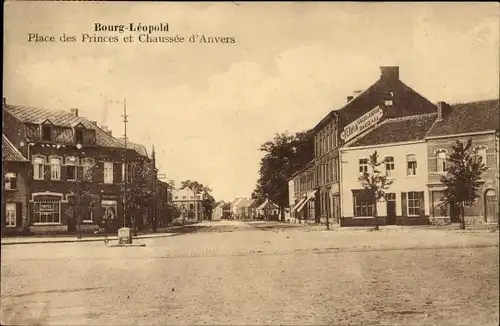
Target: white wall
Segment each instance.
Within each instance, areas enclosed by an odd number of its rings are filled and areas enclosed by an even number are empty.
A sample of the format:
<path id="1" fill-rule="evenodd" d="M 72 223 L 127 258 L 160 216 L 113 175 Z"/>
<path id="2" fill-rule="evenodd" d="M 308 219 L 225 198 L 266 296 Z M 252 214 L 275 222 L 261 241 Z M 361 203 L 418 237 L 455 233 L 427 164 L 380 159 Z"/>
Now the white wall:
<path id="1" fill-rule="evenodd" d="M 396 212 L 398 216 L 402 216 L 401 192 L 423 191 L 425 203 L 425 214 L 429 215 L 429 194 L 427 186 L 428 176 L 428 169 L 427 146 L 425 142 L 418 143 L 412 143 L 392 144 L 388 146 L 378 145 L 375 147 L 368 147 L 348 148 L 342 149 L 341 168 L 342 168 L 341 211 L 341 216 L 346 217 L 354 217 L 352 189 L 362 189 L 361 183 L 357 180 L 359 176 L 359 159 L 364 158 L 368 158 L 376 149 L 379 156 L 379 162 L 386 156 L 394 156 L 395 168 L 393 175 L 393 183 L 387 191 L 396 194 Z M 407 176 L 406 154 L 415 154 L 417 158 L 417 174 L 414 176 Z M 386 216 L 386 203 L 384 202 L 377 205 L 378 216 Z M 385 173 L 385 163 L 378 168 Z"/>

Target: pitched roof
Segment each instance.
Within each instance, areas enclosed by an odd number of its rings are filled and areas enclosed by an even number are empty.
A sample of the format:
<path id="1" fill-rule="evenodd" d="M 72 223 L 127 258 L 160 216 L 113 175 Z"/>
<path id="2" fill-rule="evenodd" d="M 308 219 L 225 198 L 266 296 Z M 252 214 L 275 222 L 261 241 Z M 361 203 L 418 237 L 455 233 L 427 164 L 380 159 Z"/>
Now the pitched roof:
<path id="1" fill-rule="evenodd" d="M 127 148 L 130 148 L 134 150 L 140 155 L 149 158 L 148 153 L 145 147 L 145 146 L 142 145 L 137 143 L 131 142 L 131 141 L 127 139 Z M 116 140 L 123 146 L 125 146 L 125 139 L 123 138 L 117 138 Z"/>
<path id="2" fill-rule="evenodd" d="M 406 117 L 389 119 L 385 120 L 370 131 L 348 145 L 347 147 L 367 146 L 372 145 L 405 142 L 423 140 L 437 118 L 437 113 L 432 114 L 416 115 Z"/>
<path id="3" fill-rule="evenodd" d="M 78 117 L 66 111 L 60 110 L 37 108 L 25 106 L 5 105 L 5 110 L 24 123 L 40 124 L 48 120 L 54 125 L 64 127 L 70 128 L 80 123 L 86 128 L 95 130 L 96 134 L 96 141 L 97 145 L 105 147 L 121 148 L 123 147 L 118 141 L 96 125 L 90 121 L 82 117 Z"/>
<path id="4" fill-rule="evenodd" d="M 28 161 L 15 147 L 8 139 L 5 135 L 6 134 L 2 134 L 2 161 L 7 162 L 28 162 Z"/>
<path id="5" fill-rule="evenodd" d="M 341 124 L 345 125 L 355 120 L 365 114 L 367 109 L 372 109 L 381 104 L 382 97 L 392 95 L 393 104 L 391 108 L 388 112 L 391 111 L 391 116 L 408 116 L 417 114 L 430 113 L 436 112 L 437 110 L 435 105 L 398 79 L 392 79 L 380 78 L 374 83 L 340 108 L 332 111 L 319 122 L 313 129 L 317 131 L 333 117 L 338 116 Z"/>
<path id="6" fill-rule="evenodd" d="M 466 103 L 455 104 L 451 105 L 449 114 L 443 116 L 443 120 L 437 121 L 433 127 L 432 127 L 427 136 L 436 136 L 462 134 L 466 133 L 493 130 L 499 130 L 499 117 L 500 113 L 499 106 L 499 99 L 495 99 L 493 100 L 485 100 Z"/>

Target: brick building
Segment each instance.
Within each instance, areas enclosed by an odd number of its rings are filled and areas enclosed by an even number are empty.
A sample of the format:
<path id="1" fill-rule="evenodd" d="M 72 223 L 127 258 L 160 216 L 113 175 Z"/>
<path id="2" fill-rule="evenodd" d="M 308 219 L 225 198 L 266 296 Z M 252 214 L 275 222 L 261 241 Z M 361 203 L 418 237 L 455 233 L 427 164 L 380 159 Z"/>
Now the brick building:
<path id="1" fill-rule="evenodd" d="M 426 137 L 428 148 L 427 152 L 429 169 L 428 178 L 428 183 L 431 205 L 430 210 L 431 220 L 442 223 L 458 222 L 456 208 L 441 205 L 444 187 L 440 181 L 441 177 L 446 174 L 446 160 L 457 140 L 464 142 L 470 139 L 472 140 L 472 150 L 474 154 L 482 157 L 482 160 L 489 170 L 482 175 L 483 182 L 479 190 L 480 196 L 472 207 L 465 207 L 464 213 L 467 224 L 488 223 L 498 223 L 499 161 L 498 153 L 499 135 L 499 99 L 450 105 L 443 102 L 438 103 L 439 111 L 439 116 L 437 121 Z"/>
<path id="2" fill-rule="evenodd" d="M 138 152 L 133 148 L 128 148 L 126 152 L 123 144 L 112 136 L 109 130 L 98 127 L 96 123 L 79 116 L 77 108 L 69 112 L 22 106 L 8 105 L 4 103 L 5 134 L 12 140 L 12 144 L 27 158 L 31 165 L 28 175 L 28 195 L 27 224 L 33 233 L 59 232 L 92 231 L 102 228 L 114 231 L 124 224 L 130 225 L 128 209 L 126 219 L 124 220 L 123 192 L 125 169 L 123 162 L 126 154 L 128 163 L 127 176 L 129 185 L 137 185 L 135 176 L 140 174 L 134 173 L 142 164 L 152 162 L 149 158 Z M 130 194 L 136 195 L 131 188 Z"/>
<path id="3" fill-rule="evenodd" d="M 381 74 L 379 79 L 364 91 L 357 91 L 354 96 L 347 97 L 347 103 L 341 108 L 332 111 L 313 128 L 315 141 L 314 154 L 315 183 L 318 191 L 316 203 L 319 221 L 325 222 L 327 217 L 333 222 L 338 222 L 341 216 L 341 189 L 340 185 L 341 175 L 339 149 L 347 142 L 365 132 L 370 128 L 386 119 L 396 118 L 421 114 L 437 113 L 436 106 L 418 93 L 403 83 L 399 77 L 399 67 L 395 66 L 380 67 Z"/>
<path id="4" fill-rule="evenodd" d="M 28 182 L 27 178 L 30 166 L 27 159 L 23 156 L 7 138 L 4 133 L 2 136 L 2 170 L 4 178 L 2 201 L 2 234 L 17 233 L 24 231 L 26 220 L 28 205 L 27 201 L 28 195 Z"/>

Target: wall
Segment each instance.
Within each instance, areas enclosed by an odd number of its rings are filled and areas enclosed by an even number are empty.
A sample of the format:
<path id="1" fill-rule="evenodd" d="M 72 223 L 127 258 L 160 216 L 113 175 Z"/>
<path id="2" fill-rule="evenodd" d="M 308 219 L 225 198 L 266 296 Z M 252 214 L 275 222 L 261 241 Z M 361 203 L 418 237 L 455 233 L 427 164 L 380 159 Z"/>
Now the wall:
<path id="1" fill-rule="evenodd" d="M 27 202 L 28 188 L 28 174 L 29 164 L 25 163 L 3 162 L 3 166 L 2 168 L 3 174 L 11 172 L 16 174 L 16 190 L 10 190 L 2 189 L 2 233 L 7 233 L 22 231 L 25 225 L 22 224 L 27 222 L 27 220 L 23 221 L 23 217 L 28 217 L 28 206 Z M 7 203 L 19 203 L 20 207 L 16 213 L 16 227 L 13 228 L 9 227 L 3 228 L 6 224 L 5 205 Z"/>
<path id="2" fill-rule="evenodd" d="M 393 156 L 395 163 L 394 177 L 390 179 L 394 181 L 387 192 L 396 193 L 396 214 L 399 216 L 403 215 L 401 200 L 402 192 L 408 192 L 415 191 L 419 192 L 424 191 L 424 201 L 425 215 L 429 215 L 429 198 L 427 188 L 427 176 L 428 172 L 427 151 L 427 147 L 425 142 L 418 143 L 394 144 L 369 148 L 347 148 L 347 151 L 342 151 L 342 177 L 341 216 L 346 217 L 354 217 L 352 189 L 362 189 L 361 183 L 357 180 L 359 176 L 359 158 L 368 158 L 376 149 L 378 153 L 380 162 L 385 156 Z M 406 154 L 416 154 L 417 158 L 417 176 L 406 176 Z M 378 216 L 386 216 L 387 212 L 385 202 L 377 204 Z M 381 171 L 385 171 L 385 165 L 380 167 Z"/>

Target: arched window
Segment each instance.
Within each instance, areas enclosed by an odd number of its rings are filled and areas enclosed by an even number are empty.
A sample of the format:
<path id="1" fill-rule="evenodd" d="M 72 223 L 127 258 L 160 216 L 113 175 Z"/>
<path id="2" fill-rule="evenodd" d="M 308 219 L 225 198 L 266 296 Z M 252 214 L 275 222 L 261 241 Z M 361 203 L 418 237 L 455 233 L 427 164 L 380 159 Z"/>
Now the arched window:
<path id="1" fill-rule="evenodd" d="M 439 151 L 437 154 L 436 158 L 437 160 L 437 171 L 438 173 L 442 173 L 446 172 L 447 166 L 447 156 L 445 151 Z"/>

